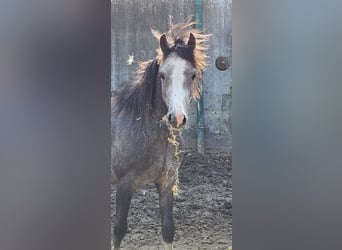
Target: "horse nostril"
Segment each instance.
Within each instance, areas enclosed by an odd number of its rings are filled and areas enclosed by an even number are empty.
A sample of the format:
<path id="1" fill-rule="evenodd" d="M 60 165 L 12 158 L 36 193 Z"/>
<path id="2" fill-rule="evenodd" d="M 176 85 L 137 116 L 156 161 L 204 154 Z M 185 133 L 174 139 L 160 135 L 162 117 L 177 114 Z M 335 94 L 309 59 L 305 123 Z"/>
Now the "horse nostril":
<path id="1" fill-rule="evenodd" d="M 171 114 L 169 114 L 168 117 L 169 122 L 171 122 L 172 118 Z"/>
<path id="2" fill-rule="evenodd" d="M 183 124 L 187 123 L 186 122 L 186 117 L 184 116 L 183 120 Z"/>

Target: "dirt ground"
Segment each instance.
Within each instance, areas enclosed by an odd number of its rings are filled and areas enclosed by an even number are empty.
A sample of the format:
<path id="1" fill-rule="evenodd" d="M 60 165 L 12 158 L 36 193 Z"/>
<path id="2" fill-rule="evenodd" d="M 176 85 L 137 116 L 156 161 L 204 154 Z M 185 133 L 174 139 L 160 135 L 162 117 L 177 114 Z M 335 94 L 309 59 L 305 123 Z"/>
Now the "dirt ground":
<path id="1" fill-rule="evenodd" d="M 213 249 L 222 249 L 226 250 L 231 247 L 232 237 L 232 172 L 231 155 L 225 154 L 204 156 L 194 152 L 186 153 L 182 164 L 179 170 L 180 194 L 175 197 L 174 208 L 174 216 L 176 231 L 174 246 L 175 249 L 188 249 L 192 250 Z M 155 250 L 164 249 L 161 233 L 160 218 L 158 200 L 158 195 L 154 185 L 149 185 L 134 194 L 129 212 L 128 221 L 128 232 L 121 245 L 122 249 L 130 249 Z M 112 220 L 115 215 L 115 188 L 113 188 L 112 197 Z"/>

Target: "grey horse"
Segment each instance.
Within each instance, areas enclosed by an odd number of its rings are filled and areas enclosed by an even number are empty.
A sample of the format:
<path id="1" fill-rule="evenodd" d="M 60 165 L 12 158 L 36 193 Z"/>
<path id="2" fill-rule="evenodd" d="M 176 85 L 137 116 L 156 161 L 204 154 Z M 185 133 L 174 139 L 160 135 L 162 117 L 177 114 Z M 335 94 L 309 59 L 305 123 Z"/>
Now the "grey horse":
<path id="1" fill-rule="evenodd" d="M 155 59 L 140 64 L 136 76 L 135 82 L 126 86 L 115 94 L 112 99 L 112 181 L 116 186 L 116 212 L 114 224 L 114 241 L 112 245 L 113 249 L 119 249 L 122 240 L 127 232 L 127 218 L 133 192 L 147 184 L 154 182 L 158 190 L 162 229 L 162 235 L 166 249 L 172 249 L 175 230 L 172 211 L 173 207 L 174 194 L 177 190 L 178 176 L 178 171 L 182 158 L 182 131 L 188 119 L 188 108 L 191 100 L 197 100 L 200 95 L 200 87 L 199 82 L 202 70 L 206 67 L 206 56 L 204 52 L 207 48 L 204 43 L 208 40 L 209 35 L 205 35 L 192 27 L 195 23 L 187 22 L 170 26 L 168 33 L 161 34 L 153 29 L 152 33 L 159 41 L 160 46 L 157 50 L 157 55 Z"/>

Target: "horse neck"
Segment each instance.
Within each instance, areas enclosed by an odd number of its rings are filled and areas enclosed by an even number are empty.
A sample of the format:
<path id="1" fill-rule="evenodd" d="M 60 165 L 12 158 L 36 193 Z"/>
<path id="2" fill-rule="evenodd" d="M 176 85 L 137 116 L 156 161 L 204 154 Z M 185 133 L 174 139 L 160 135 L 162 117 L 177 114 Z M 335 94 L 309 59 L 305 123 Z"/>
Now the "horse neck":
<path id="1" fill-rule="evenodd" d="M 164 102 L 162 97 L 161 84 L 161 80 L 159 79 L 157 79 L 155 89 L 154 87 L 155 92 L 153 95 L 152 116 L 153 118 L 158 120 L 158 121 L 162 119 L 162 118 L 167 112 L 167 108 Z"/>

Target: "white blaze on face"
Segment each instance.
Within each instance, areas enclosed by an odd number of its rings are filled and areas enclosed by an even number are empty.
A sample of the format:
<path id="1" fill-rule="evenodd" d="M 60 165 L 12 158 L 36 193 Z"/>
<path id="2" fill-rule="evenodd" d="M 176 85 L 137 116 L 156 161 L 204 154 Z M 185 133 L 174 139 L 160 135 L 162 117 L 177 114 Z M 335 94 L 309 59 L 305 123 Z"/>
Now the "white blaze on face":
<path id="1" fill-rule="evenodd" d="M 170 102 L 169 111 L 170 113 L 174 113 L 177 119 L 177 124 L 182 122 L 184 117 L 187 117 L 186 111 L 188 96 L 189 98 L 189 91 L 184 85 L 185 77 L 184 72 L 187 63 L 184 59 L 177 57 L 173 61 L 175 66 L 174 67 L 170 78 L 171 82 L 169 93 Z"/>

